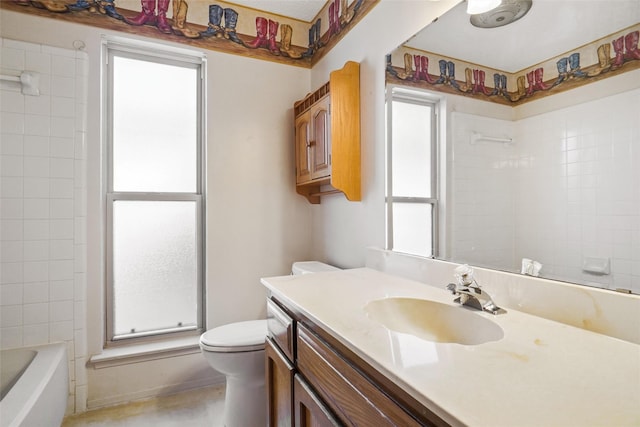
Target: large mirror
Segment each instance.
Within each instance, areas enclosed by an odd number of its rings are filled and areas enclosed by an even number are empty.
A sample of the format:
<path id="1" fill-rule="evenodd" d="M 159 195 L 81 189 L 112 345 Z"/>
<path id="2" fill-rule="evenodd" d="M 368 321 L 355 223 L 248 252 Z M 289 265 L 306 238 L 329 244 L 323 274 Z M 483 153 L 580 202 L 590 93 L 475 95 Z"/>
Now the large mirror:
<path id="1" fill-rule="evenodd" d="M 640 25 L 640 3 L 636 0 L 533 0 L 527 14 L 503 26 L 517 13 L 507 10 L 487 16 L 488 29 L 472 25 L 463 1 L 387 56 L 387 88 L 397 88 L 440 101 L 440 120 L 439 215 L 437 219 L 437 258 L 619 291 L 640 294 L 640 49 L 637 44 Z M 503 5 L 518 7 L 519 0 L 503 0 Z"/>

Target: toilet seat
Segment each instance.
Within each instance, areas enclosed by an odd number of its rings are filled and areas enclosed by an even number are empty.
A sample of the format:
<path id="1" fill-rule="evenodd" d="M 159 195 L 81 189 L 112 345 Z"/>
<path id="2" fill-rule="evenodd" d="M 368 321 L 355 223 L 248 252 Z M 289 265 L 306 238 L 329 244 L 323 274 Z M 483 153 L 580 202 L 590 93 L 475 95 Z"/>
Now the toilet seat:
<path id="1" fill-rule="evenodd" d="M 267 320 L 253 320 L 233 323 L 214 328 L 201 335 L 200 340 L 200 348 L 205 351 L 225 353 L 238 352 L 244 352 L 264 350 L 267 333 Z"/>

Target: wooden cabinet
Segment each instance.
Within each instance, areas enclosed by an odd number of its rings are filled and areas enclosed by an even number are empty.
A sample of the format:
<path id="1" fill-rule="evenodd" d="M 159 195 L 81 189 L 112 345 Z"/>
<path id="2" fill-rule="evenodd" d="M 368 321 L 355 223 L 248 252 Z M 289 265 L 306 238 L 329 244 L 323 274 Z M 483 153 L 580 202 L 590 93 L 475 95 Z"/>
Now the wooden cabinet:
<path id="1" fill-rule="evenodd" d="M 266 366 L 265 375 L 268 403 L 268 426 L 279 427 L 288 427 L 293 426 L 293 388 L 294 366 L 281 352 L 271 339 L 267 338 L 265 349 Z"/>
<path id="2" fill-rule="evenodd" d="M 314 92 L 294 104 L 295 124 L 296 191 L 305 196 L 312 204 L 320 203 L 320 196 L 339 192 L 344 193 L 347 199 L 353 201 L 361 201 L 360 164 L 360 111 L 359 64 L 355 62 L 347 62 L 343 68 L 330 73 L 330 81 Z"/>
<path id="3" fill-rule="evenodd" d="M 417 426 L 447 426 L 442 420 L 365 362 L 300 313 L 293 314 L 294 310 L 284 308 L 268 299 L 269 335 L 266 354 L 269 419 L 269 426 L 325 426 L 354 426 L 359 425 L 412 427 Z M 292 348 L 292 352 L 288 357 L 279 345 Z M 290 342 L 290 337 L 284 330 L 293 331 L 294 344 Z M 279 313 L 280 320 L 270 321 L 276 317 L 271 313 Z M 288 323 L 292 327 L 282 327 Z M 281 337 L 276 341 L 275 336 Z"/>
<path id="4" fill-rule="evenodd" d="M 331 173 L 331 145 L 330 122 L 330 96 L 326 95 L 315 103 L 306 111 L 296 118 L 296 157 L 297 161 L 296 172 L 296 185 L 303 185 L 312 181 L 330 177 Z"/>

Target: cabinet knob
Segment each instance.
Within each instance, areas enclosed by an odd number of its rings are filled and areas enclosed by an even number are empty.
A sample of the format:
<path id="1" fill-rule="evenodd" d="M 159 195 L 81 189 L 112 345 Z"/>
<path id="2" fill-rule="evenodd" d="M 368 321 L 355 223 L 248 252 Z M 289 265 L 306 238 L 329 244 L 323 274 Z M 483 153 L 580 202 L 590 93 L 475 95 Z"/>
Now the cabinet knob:
<path id="1" fill-rule="evenodd" d="M 311 147 L 316 145 L 316 141 L 309 141 L 307 145 L 307 147 Z"/>

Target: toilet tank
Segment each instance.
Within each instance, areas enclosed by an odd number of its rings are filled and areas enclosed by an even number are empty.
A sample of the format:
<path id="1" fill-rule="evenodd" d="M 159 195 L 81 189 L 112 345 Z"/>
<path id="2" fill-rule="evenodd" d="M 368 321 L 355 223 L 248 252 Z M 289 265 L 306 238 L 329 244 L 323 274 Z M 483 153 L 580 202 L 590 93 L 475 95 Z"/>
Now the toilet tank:
<path id="1" fill-rule="evenodd" d="M 306 261 L 302 262 L 294 262 L 292 266 L 292 274 L 295 275 L 308 274 L 321 272 L 332 271 L 337 271 L 342 269 L 321 262 L 315 261 Z"/>

